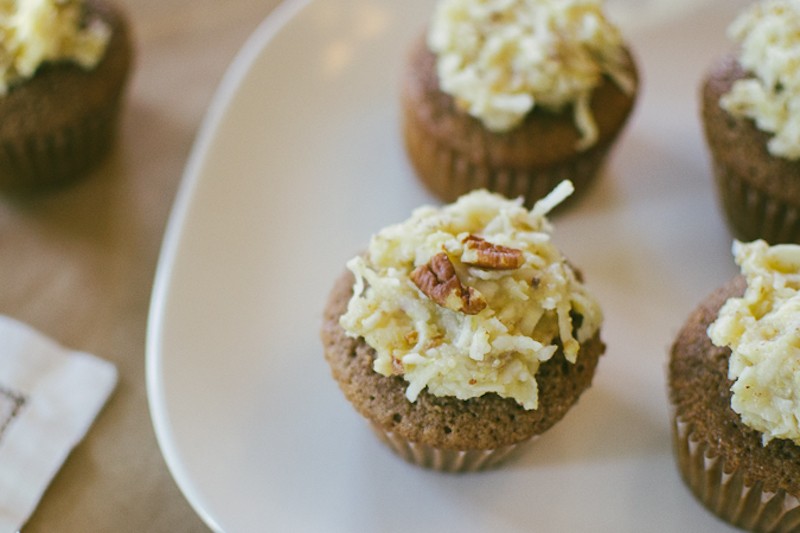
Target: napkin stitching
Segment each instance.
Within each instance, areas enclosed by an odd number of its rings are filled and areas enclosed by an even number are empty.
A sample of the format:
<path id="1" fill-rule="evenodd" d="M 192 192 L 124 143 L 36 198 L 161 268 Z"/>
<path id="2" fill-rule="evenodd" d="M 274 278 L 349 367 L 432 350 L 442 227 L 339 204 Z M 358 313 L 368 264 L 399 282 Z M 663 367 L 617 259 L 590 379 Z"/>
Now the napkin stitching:
<path id="1" fill-rule="evenodd" d="M 10 408 L 0 420 L 0 441 L 1 441 L 6 430 L 10 425 L 10 424 L 20 413 L 28 398 L 24 395 L 13 390 L 0 385 L 0 406 L 4 402 L 10 402 Z"/>

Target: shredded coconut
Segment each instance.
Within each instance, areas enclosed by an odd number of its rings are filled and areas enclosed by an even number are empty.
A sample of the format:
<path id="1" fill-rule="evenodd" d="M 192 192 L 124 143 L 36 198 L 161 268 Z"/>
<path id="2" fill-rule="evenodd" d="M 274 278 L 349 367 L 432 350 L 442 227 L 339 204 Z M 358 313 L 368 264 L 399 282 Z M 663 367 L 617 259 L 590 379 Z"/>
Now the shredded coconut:
<path id="1" fill-rule="evenodd" d="M 361 336 L 377 353 L 373 369 L 385 376 L 400 372 L 409 384 L 405 393 L 412 402 L 425 387 L 434 395 L 466 399 L 492 392 L 514 399 L 526 409 L 538 408 L 538 391 L 535 377 L 540 363 L 551 358 L 561 343 L 567 360 L 574 363 L 581 343 L 594 336 L 602 321 L 602 312 L 550 239 L 551 226 L 545 217 L 549 209 L 573 190 L 568 181 L 528 212 L 521 203 L 483 190 L 475 191 L 442 208 L 418 207 L 407 221 L 384 229 L 372 238 L 366 255 L 354 257 L 347 266 L 355 275 L 354 295 L 339 322 L 351 337 Z M 488 305 L 474 316 L 444 308 L 425 295 L 409 277 L 412 271 L 443 251 L 451 261 L 462 284 L 480 293 Z M 467 236 L 475 235 L 492 244 L 520 250 L 524 259 L 519 267 L 502 271 L 475 267 L 461 262 Z M 576 313 L 583 316 L 579 324 L 572 321 Z"/>
<path id="2" fill-rule="evenodd" d="M 0 94 L 5 94 L 12 85 L 31 77 L 42 63 L 50 61 L 70 60 L 87 69 L 93 68 L 103 56 L 110 36 L 110 28 L 100 20 L 95 20 L 83 27 L 83 0 L 0 0 Z"/>
<path id="3" fill-rule="evenodd" d="M 800 249 L 799 245 L 779 245 L 771 247 L 761 240 L 746 244 L 734 241 L 733 252 L 737 263 L 747 278 L 748 286 L 743 298 L 730 298 L 722 308 L 717 319 L 708 329 L 709 337 L 715 345 L 731 347 L 728 378 L 733 380 L 731 406 L 746 425 L 761 432 L 764 446 L 773 438 L 789 439 L 800 445 L 800 346 Z"/>
<path id="4" fill-rule="evenodd" d="M 744 69 L 754 74 L 754 78 L 736 80 L 730 92 L 721 98 L 720 105 L 734 116 L 753 119 L 757 127 L 763 131 L 774 134 L 767 146 L 770 154 L 792 160 L 800 158 L 800 74 L 800 0 L 769 0 L 752 6 L 738 17 L 729 28 L 729 37 L 742 43 L 739 61 Z"/>
<path id="5" fill-rule="evenodd" d="M 574 108 L 574 120 L 582 136 L 577 147 L 584 150 L 596 142 L 599 133 L 590 109 L 591 92 L 600 84 L 603 74 L 608 74 L 627 95 L 635 91 L 635 80 L 626 68 L 626 57 L 619 32 L 602 14 L 602 0 L 442 0 L 437 6 L 429 30 L 428 45 L 437 55 L 437 70 L 442 90 L 456 98 L 456 102 L 471 115 L 480 119 L 489 130 L 501 132 L 513 129 L 537 104 L 557 113 L 570 103 Z"/>

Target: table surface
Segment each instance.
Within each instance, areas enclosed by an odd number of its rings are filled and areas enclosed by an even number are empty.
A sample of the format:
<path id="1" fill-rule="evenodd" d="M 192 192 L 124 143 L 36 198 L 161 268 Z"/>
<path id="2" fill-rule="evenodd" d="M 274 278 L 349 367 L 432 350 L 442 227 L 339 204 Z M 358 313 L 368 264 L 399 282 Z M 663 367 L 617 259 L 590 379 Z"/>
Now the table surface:
<path id="1" fill-rule="evenodd" d="M 0 312 L 27 323 L 69 348 L 86 351 L 117 364 L 120 383 L 83 442 L 75 448 L 51 484 L 22 533 L 55 532 L 208 532 L 175 485 L 161 456 L 151 424 L 145 389 L 144 364 L 147 315 L 152 285 L 163 233 L 185 163 L 206 109 L 227 66 L 259 22 L 270 13 L 280 0 L 112 0 L 126 10 L 136 41 L 137 59 L 114 152 L 87 178 L 63 190 L 31 198 L 0 198 Z"/>

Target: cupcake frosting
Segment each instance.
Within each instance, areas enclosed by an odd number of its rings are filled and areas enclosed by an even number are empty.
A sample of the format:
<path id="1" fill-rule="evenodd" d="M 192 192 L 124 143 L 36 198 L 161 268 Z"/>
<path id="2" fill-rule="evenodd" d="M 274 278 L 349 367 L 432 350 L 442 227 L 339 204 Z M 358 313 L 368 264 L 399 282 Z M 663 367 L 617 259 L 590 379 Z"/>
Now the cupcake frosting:
<path id="1" fill-rule="evenodd" d="M 551 226 L 544 215 L 573 191 L 570 182 L 564 182 L 529 212 L 517 201 L 481 190 L 463 196 L 455 203 L 442 208 L 424 207 L 415 210 L 408 221 L 386 228 L 373 237 L 366 253 L 347 262 L 355 277 L 354 294 L 340 323 L 350 337 L 362 337 L 376 351 L 374 370 L 383 375 L 399 374 L 409 383 L 405 395 L 412 402 L 423 388 L 435 395 L 467 399 L 491 392 L 514 399 L 526 409 L 535 409 L 539 403 L 535 376 L 540 363 L 550 358 L 562 345 L 567 361 L 575 362 L 581 343 L 594 336 L 602 321 L 601 310 L 550 239 Z"/>
<path id="2" fill-rule="evenodd" d="M 5 93 L 10 86 L 32 76 L 42 63 L 63 60 L 71 61 L 87 69 L 93 68 L 102 57 L 110 36 L 110 28 L 100 20 L 84 21 L 82 0 L 0 0 L 0 94 Z"/>
<path id="3" fill-rule="evenodd" d="M 600 0 L 443 0 L 437 5 L 428 34 L 428 45 L 437 56 L 437 69 L 441 90 L 455 97 L 458 106 L 480 120 L 490 131 L 501 132 L 515 128 L 536 105 L 556 112 L 571 104 L 574 108 L 574 120 L 581 134 L 579 148 L 586 149 L 596 143 L 598 131 L 590 109 L 590 94 L 600 83 L 604 74 L 610 75 L 621 89 L 632 95 L 636 83 L 626 67 L 627 60 L 619 32 L 604 16 Z"/>
<path id="4" fill-rule="evenodd" d="M 720 99 L 720 105 L 734 116 L 751 118 L 762 131 L 774 134 L 766 146 L 771 155 L 792 160 L 800 159 L 800 77 L 797 73 L 800 68 L 800 0 L 770 0 L 753 5 L 742 13 L 729 28 L 729 37 L 741 43 L 740 65 L 754 76 L 736 81 L 729 92 Z"/>
<path id="5" fill-rule="evenodd" d="M 789 439 L 800 445 L 800 299 L 800 245 L 778 245 L 770 247 L 766 242 L 758 240 L 748 244 L 734 242 L 733 251 L 735 258 L 747 280 L 747 288 L 743 297 L 729 299 L 722 308 L 717 319 L 708 329 L 709 338 L 717 346 L 731 348 L 728 379 L 733 380 L 731 406 L 746 425 L 762 433 L 764 446 L 773 438 Z"/>

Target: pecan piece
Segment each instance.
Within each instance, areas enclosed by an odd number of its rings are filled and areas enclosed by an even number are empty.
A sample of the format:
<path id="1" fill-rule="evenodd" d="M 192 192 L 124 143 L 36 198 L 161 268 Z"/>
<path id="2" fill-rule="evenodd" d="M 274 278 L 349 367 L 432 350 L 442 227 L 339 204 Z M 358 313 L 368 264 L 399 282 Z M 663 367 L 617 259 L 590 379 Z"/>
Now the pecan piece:
<path id="1" fill-rule="evenodd" d="M 501 270 L 510 270 L 520 268 L 524 262 L 523 251 L 512 248 L 487 242 L 483 238 L 470 234 L 462 241 L 465 246 L 461 259 L 462 263 L 486 269 Z"/>
<path id="2" fill-rule="evenodd" d="M 425 346 L 426 351 L 428 349 L 435 348 L 443 344 L 444 336 L 440 334 L 437 334 L 428 339 L 428 341 Z"/>
<path id="3" fill-rule="evenodd" d="M 405 373 L 405 369 L 403 364 L 401 360 L 394 357 L 392 357 L 392 370 L 394 375 L 401 375 Z"/>
<path id="4" fill-rule="evenodd" d="M 486 307 L 486 303 L 482 295 L 475 289 L 463 285 L 456 274 L 454 266 L 445 253 L 440 253 L 431 258 L 429 263 L 418 267 L 410 274 L 410 278 L 423 293 L 440 306 L 470 315 L 476 314 Z"/>

